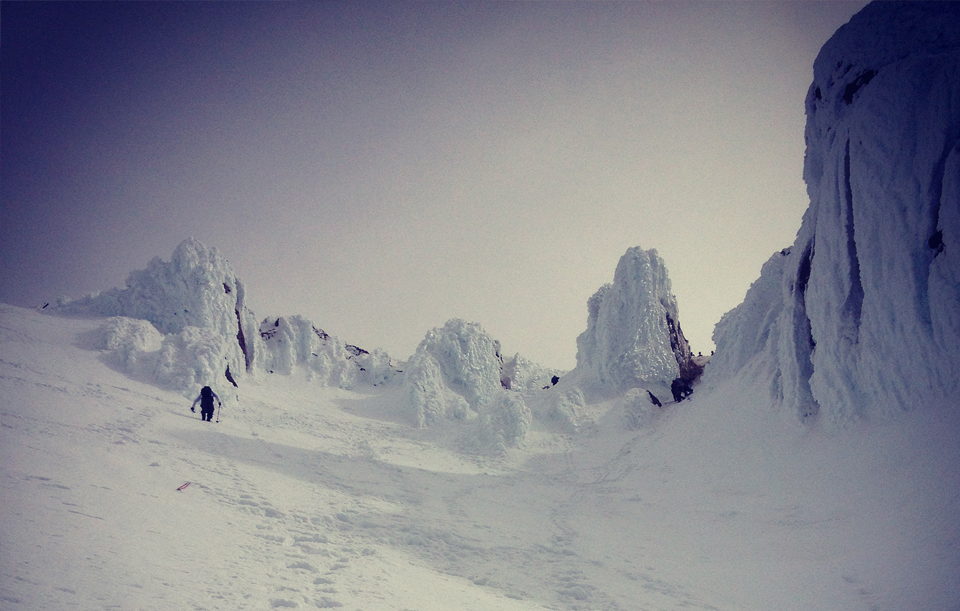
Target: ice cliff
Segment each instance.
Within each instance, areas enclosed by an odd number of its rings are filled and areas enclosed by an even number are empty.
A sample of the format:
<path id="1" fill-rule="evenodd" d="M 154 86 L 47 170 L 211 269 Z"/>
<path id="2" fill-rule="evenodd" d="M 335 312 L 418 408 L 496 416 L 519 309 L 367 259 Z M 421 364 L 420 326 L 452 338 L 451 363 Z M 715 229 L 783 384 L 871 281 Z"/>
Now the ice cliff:
<path id="1" fill-rule="evenodd" d="M 680 327 L 678 308 L 665 265 L 655 249 L 645 250 L 635 247 L 627 250 L 616 267 L 613 283 L 602 286 L 588 301 L 587 329 L 577 337 L 577 375 L 584 386 L 621 392 L 640 387 L 648 389 L 662 397 L 668 397 L 673 380 L 681 379 L 690 384 L 699 374 L 701 369 L 693 361 L 691 351 Z"/>
<path id="2" fill-rule="evenodd" d="M 740 307 L 726 314 L 715 329 L 716 354 L 711 375 L 730 375 L 761 355 L 774 397 L 804 420 L 838 427 L 856 417 L 878 417 L 932 401 L 955 400 L 960 386 L 960 25 L 959 4 L 874 2 L 857 14 L 824 45 L 814 65 L 814 79 L 806 98 L 806 154 L 804 172 L 810 203 L 793 246 L 770 258 Z"/>
<path id="3" fill-rule="evenodd" d="M 246 374 L 290 373 L 296 365 L 303 365 L 309 375 L 329 384 L 346 388 L 358 383 L 379 383 L 389 380 L 394 374 L 388 355 L 380 351 L 369 352 L 341 342 L 301 317 L 271 317 L 259 322 L 245 303 L 245 287 L 221 253 L 192 238 L 184 241 L 175 250 L 169 262 L 156 257 L 145 269 L 131 273 L 125 287 L 93 294 L 75 300 L 61 299 L 46 310 L 53 313 L 109 317 L 91 346 L 111 353 L 115 364 L 126 370 L 187 394 L 195 393 L 200 385 L 211 385 L 218 391 L 226 391 Z"/>

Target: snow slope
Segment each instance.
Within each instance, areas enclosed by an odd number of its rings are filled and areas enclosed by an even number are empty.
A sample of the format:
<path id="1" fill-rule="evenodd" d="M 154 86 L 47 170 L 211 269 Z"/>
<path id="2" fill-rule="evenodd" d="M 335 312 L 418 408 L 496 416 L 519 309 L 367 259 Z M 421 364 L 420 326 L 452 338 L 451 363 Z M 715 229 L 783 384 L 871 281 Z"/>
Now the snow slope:
<path id="1" fill-rule="evenodd" d="M 0 484 L 2 488 L 0 599 L 4 610 L 91 609 L 497 609 L 946 610 L 960 608 L 960 534 L 955 516 L 960 515 L 960 416 L 954 405 L 935 405 L 898 416 L 895 424 L 862 424 L 830 437 L 768 406 L 767 373 L 750 364 L 731 379 L 701 386 L 690 400 L 654 411 L 639 429 L 629 429 L 622 399 L 583 406 L 595 424 L 570 435 L 534 422 L 523 443 L 496 458 L 458 453 L 455 427 L 416 428 L 395 407 L 406 399 L 400 386 L 336 389 L 308 381 L 309 369 L 301 365 L 289 376 L 258 376 L 228 397 L 218 423 L 204 423 L 189 413 L 189 399 L 122 374 L 111 353 L 94 349 L 101 321 L 55 317 L 0 305 Z"/>

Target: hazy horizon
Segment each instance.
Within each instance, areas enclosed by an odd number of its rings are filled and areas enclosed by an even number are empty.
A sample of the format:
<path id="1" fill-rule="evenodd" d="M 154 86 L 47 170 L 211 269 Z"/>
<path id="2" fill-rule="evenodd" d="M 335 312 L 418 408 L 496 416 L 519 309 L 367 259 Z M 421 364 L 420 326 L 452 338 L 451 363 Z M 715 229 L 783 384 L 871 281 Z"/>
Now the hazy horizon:
<path id="1" fill-rule="evenodd" d="M 115 287 L 156 256 L 168 260 L 175 246 L 191 235 L 223 252 L 248 288 L 248 303 L 258 316 L 300 314 L 350 343 L 408 358 L 427 331 L 453 317 L 478 322 L 511 353 L 563 370 L 575 365 L 575 337 L 586 328 L 586 300 L 612 276 L 619 257 L 630 247 L 656 248 L 666 263 L 680 307 L 680 322 L 695 351 L 710 351 L 712 326 L 744 296 L 770 254 L 791 244 L 808 203 L 802 178 L 804 101 L 817 51 L 865 2 L 701 3 L 378 3 L 3 3 L 0 7 L 2 34 L 0 301 L 23 306 Z"/>

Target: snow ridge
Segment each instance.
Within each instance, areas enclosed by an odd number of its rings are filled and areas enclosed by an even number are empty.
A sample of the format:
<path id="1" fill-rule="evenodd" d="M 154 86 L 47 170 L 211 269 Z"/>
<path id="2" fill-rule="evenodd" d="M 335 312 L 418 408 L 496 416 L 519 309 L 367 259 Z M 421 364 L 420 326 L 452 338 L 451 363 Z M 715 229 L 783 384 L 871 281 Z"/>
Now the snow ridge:
<path id="1" fill-rule="evenodd" d="M 960 7 L 955 3 L 886 3 L 872 3 L 838 31 L 823 48 L 814 65 L 814 80 L 807 97 L 806 154 L 804 176 L 811 201 L 793 246 L 769 260 L 741 306 L 724 316 L 713 335 L 718 347 L 712 375 L 730 375 L 759 353 L 771 362 L 773 397 L 804 420 L 838 428 L 857 417 L 880 417 L 954 395 L 960 388 L 960 121 Z"/>

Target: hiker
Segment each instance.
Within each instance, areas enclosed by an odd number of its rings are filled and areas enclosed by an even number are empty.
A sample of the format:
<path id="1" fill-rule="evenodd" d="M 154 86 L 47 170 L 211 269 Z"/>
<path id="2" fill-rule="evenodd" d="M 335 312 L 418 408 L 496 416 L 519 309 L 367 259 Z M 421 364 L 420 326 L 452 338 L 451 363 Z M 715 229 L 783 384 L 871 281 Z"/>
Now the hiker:
<path id="1" fill-rule="evenodd" d="M 214 413 L 214 399 L 217 400 L 218 406 L 222 406 L 219 396 L 208 386 L 204 386 L 201 390 L 199 395 L 194 401 L 191 407 L 191 412 L 195 412 L 196 403 L 200 402 L 201 406 L 201 416 L 203 421 L 211 421 Z"/>
<path id="2" fill-rule="evenodd" d="M 690 395 L 693 391 L 689 384 L 681 378 L 676 378 L 671 385 L 671 390 L 675 402 L 679 402 Z"/>

